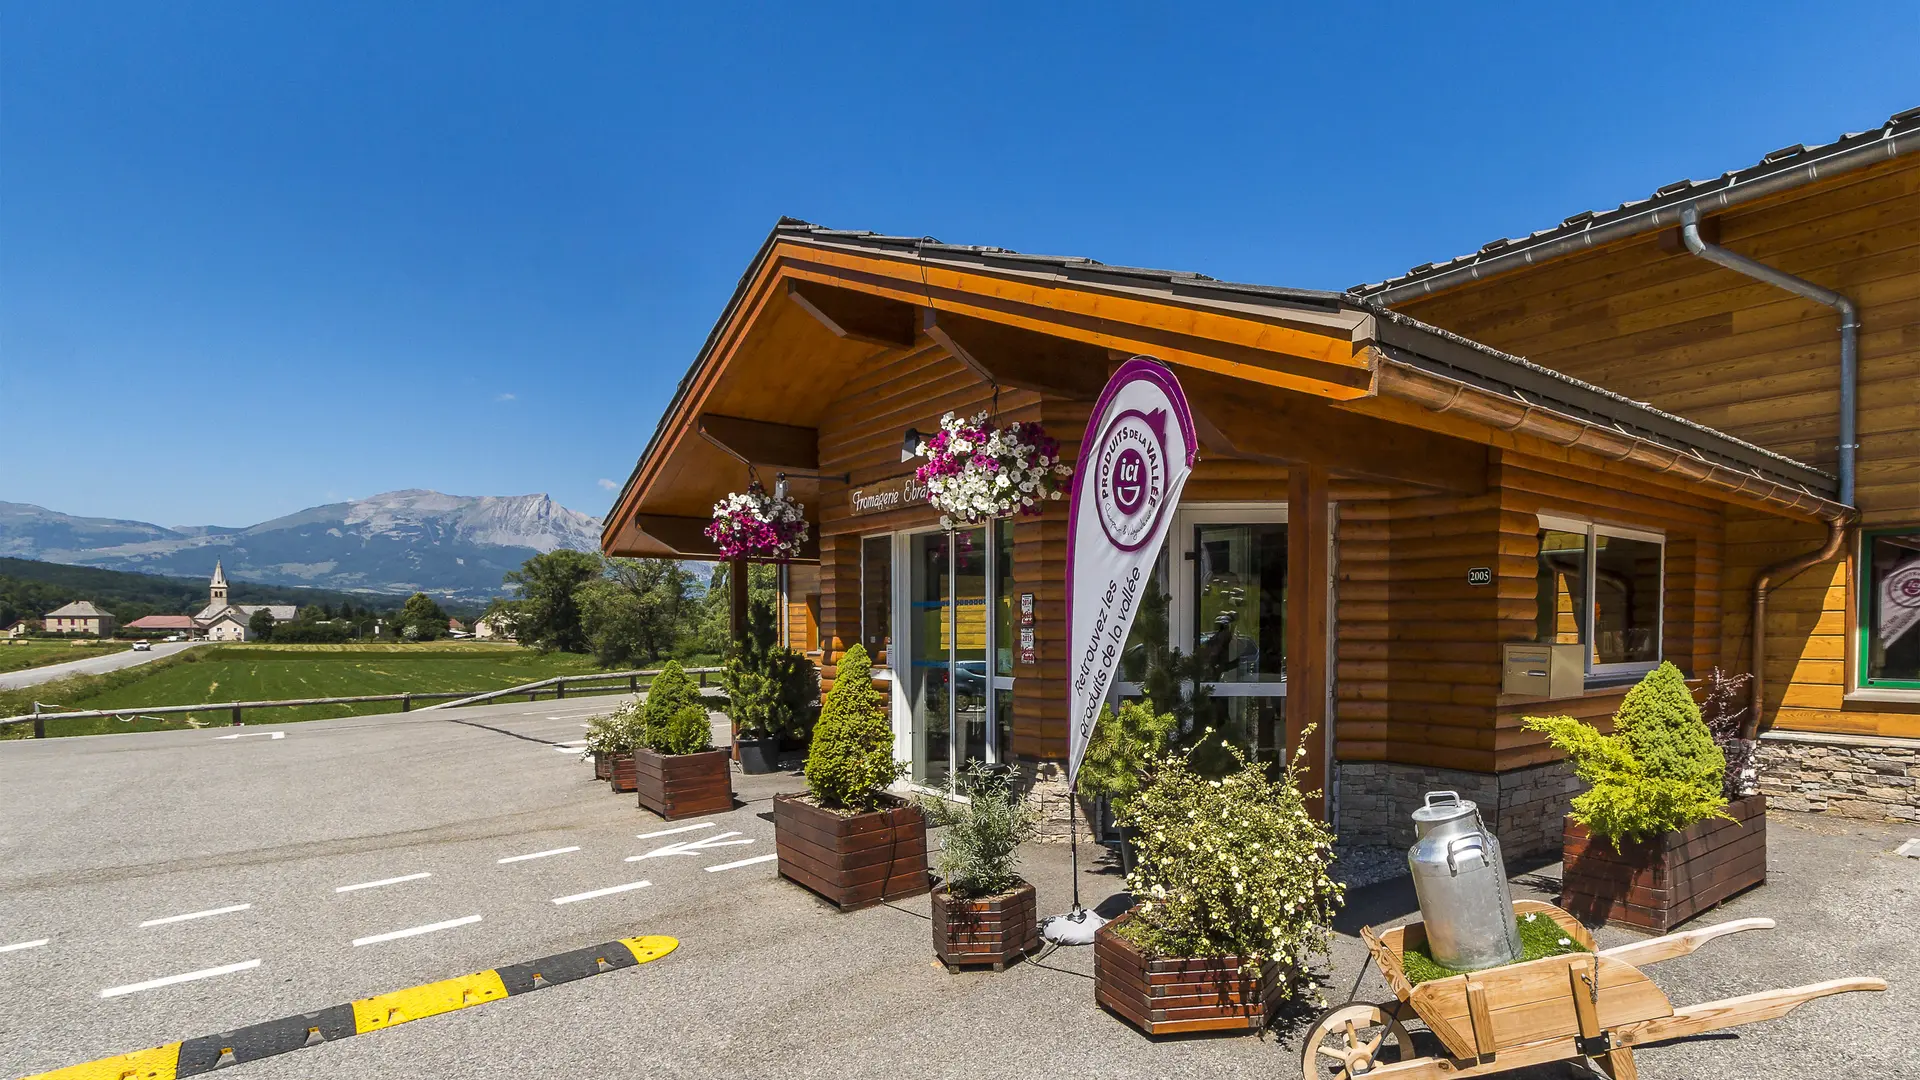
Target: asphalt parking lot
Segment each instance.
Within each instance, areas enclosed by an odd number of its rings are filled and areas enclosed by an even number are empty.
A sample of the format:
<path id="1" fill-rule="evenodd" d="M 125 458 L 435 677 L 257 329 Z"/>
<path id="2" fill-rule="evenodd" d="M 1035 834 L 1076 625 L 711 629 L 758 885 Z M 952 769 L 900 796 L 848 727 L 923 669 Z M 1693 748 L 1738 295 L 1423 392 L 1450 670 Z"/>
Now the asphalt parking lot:
<path id="1" fill-rule="evenodd" d="M 0 950 L 0 1076 L 25 1075 L 618 938 L 659 933 L 680 939 L 679 951 L 650 964 L 238 1067 L 247 1077 L 517 1077 L 530 1071 L 636 1069 L 655 1076 L 940 1077 L 1297 1075 L 1297 1053 L 1286 1029 L 1267 1037 L 1148 1040 L 1093 1005 L 1089 949 L 1062 949 L 1004 971 L 949 975 L 931 956 L 925 898 L 843 915 L 775 876 L 768 799 L 802 784 L 794 774 L 736 778 L 737 809 L 711 818 L 665 824 L 595 782 L 573 753 L 584 717 L 611 703 L 604 699 L 323 721 L 234 731 L 202 730 L 0 744 Z M 1642 1052 L 1645 1077 L 1920 1076 L 1920 1012 L 1906 974 L 1920 958 L 1920 861 L 1891 853 L 1905 834 L 1876 826 L 1776 813 L 1770 832 L 1770 883 L 1700 921 L 1769 915 L 1780 929 L 1737 936 L 1648 970 L 1677 1005 L 1848 975 L 1882 975 L 1893 990 L 1817 1001 L 1785 1019 Z M 1356 928 L 1413 916 L 1411 888 L 1403 878 L 1353 893 L 1328 977 L 1330 998 L 1347 998 L 1364 956 Z M 1025 856 L 1045 912 L 1066 909 L 1071 879 L 1066 850 L 1037 844 Z M 1111 862 L 1085 851 L 1082 897 L 1111 911 L 1124 903 Z M 1516 868 L 1516 895 L 1549 896 L 1557 866 Z M 1386 990 L 1370 972 L 1358 996 L 1378 1000 Z M 1561 1066 L 1513 1076 L 1573 1076 Z"/>

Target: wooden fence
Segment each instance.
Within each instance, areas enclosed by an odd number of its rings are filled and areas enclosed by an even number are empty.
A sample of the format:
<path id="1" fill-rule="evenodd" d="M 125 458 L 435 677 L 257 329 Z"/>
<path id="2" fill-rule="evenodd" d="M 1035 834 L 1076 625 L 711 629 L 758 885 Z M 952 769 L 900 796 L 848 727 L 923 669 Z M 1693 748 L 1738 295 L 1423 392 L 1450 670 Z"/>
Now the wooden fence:
<path id="1" fill-rule="evenodd" d="M 264 701 L 250 701 L 73 711 L 44 711 L 37 701 L 33 713 L 0 719 L 0 726 L 32 723 L 34 738 L 46 738 L 46 721 L 57 720 L 110 718 L 228 711 L 232 726 L 242 726 L 245 711 L 286 707 L 383 702 L 399 702 L 401 712 L 411 711 L 415 702 L 438 700 L 420 711 L 461 707 L 525 695 L 529 702 L 537 701 L 543 693 L 561 700 L 573 694 L 636 693 L 643 689 L 642 680 L 650 681 L 660 673 L 660 669 L 640 670 L 554 677 L 512 687 L 482 692 L 420 692 Z M 711 677 L 723 670 L 717 667 L 684 669 L 705 690 Z"/>

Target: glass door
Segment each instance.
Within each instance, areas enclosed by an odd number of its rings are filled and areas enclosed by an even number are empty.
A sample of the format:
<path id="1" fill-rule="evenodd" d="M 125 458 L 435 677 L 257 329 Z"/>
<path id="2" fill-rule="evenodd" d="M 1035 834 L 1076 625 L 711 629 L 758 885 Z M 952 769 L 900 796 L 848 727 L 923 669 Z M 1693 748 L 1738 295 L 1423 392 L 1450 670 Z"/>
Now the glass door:
<path id="1" fill-rule="evenodd" d="M 911 655 L 904 696 L 897 706 L 903 710 L 911 780 L 936 785 L 969 760 L 1004 761 L 1011 751 L 1013 667 L 1012 525 L 997 521 L 991 526 L 903 536 L 908 572 L 905 633 Z"/>
<path id="2" fill-rule="evenodd" d="M 1192 564 L 1188 604 L 1191 646 L 1201 680 L 1210 694 L 1204 721 L 1258 760 L 1275 763 L 1285 755 L 1285 630 L 1287 587 L 1287 527 L 1283 522 L 1215 521 L 1196 520 L 1185 523 L 1186 556 Z"/>

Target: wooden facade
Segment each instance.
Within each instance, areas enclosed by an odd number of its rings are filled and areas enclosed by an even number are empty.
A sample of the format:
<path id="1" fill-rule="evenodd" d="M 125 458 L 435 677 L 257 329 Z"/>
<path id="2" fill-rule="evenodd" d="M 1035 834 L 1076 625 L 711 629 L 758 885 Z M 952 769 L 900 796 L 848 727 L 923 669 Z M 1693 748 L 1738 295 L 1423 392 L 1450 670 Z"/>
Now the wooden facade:
<path id="1" fill-rule="evenodd" d="M 1835 468 L 1839 409 L 1838 320 L 1833 310 L 1688 254 L 1670 228 L 1491 276 L 1399 305 L 1407 314 L 1826 470 Z M 1719 245 L 1846 294 L 1860 309 L 1857 508 L 1861 527 L 1920 526 L 1920 158 L 1908 155 L 1730 209 L 1708 219 L 1707 231 Z M 1857 546 L 1851 539 L 1840 556 L 1779 584 L 1768 602 L 1765 725 L 1796 731 L 1920 738 L 1920 693 L 1911 704 L 1852 695 L 1859 650 Z M 1820 547 L 1826 531 L 1819 525 L 1740 509 L 1693 508 L 1719 517 L 1713 550 L 1702 550 L 1696 597 L 1719 599 L 1701 618 L 1717 625 L 1717 646 L 1695 658 L 1693 671 L 1709 663 L 1742 671 L 1751 667 L 1751 585 L 1760 568 Z"/>
<path id="2" fill-rule="evenodd" d="M 1571 595 L 1542 597 L 1542 523 L 1562 518 L 1645 538 L 1660 554 L 1631 586 L 1658 594 L 1662 616 L 1641 660 L 1670 659 L 1695 676 L 1723 658 L 1739 629 L 1740 562 L 1822 536 L 1847 510 L 1805 483 L 1811 472 L 1720 434 L 1680 425 L 1622 399 L 1547 376 L 1497 352 L 1337 295 L 1214 289 L 1209 279 L 1114 272 L 1086 261 L 1000 259 L 1001 253 L 783 224 L 768 238 L 609 517 L 602 545 L 612 555 L 712 557 L 699 533 L 713 502 L 757 474 L 786 473 L 814 525 L 815 549 L 784 572 L 786 640 L 815 653 L 829 682 L 841 655 L 865 634 L 874 653 L 887 643 L 869 627 L 862 541 L 937 527 L 937 513 L 922 501 L 856 508 L 853 496 L 911 472 L 901 450 L 907 431 L 932 432 L 945 412 L 1042 422 L 1072 463 L 1093 399 L 1111 371 L 1130 355 L 1152 355 L 1175 371 L 1194 410 L 1201 450 L 1179 510 L 1268 508 L 1285 521 L 1284 738 L 1289 747 L 1310 726 L 1310 785 L 1332 788 L 1349 765 L 1440 768 L 1493 778 L 1552 762 L 1553 751 L 1519 722 L 1532 712 L 1608 715 L 1625 689 L 1619 678 L 1548 701 L 1502 694 L 1502 645 L 1536 640 L 1543 623 L 1575 617 Z M 999 753 L 1044 781 L 1067 754 L 1066 502 L 1011 523 L 1011 591 L 1034 596 L 1034 654 L 1012 670 L 1010 740 Z M 969 647 L 983 629 L 984 609 L 958 627 Z"/>

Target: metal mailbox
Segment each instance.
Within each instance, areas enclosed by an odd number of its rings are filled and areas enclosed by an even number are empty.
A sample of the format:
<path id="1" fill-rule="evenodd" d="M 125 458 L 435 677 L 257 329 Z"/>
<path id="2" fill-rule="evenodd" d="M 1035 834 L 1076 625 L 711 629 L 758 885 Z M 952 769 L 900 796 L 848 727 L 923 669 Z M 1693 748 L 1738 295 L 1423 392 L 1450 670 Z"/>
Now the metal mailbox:
<path id="1" fill-rule="evenodd" d="M 1577 696 L 1584 692 L 1584 645 L 1578 644 L 1507 643 L 1503 647 L 1502 692 L 1508 694 L 1548 698 Z"/>

